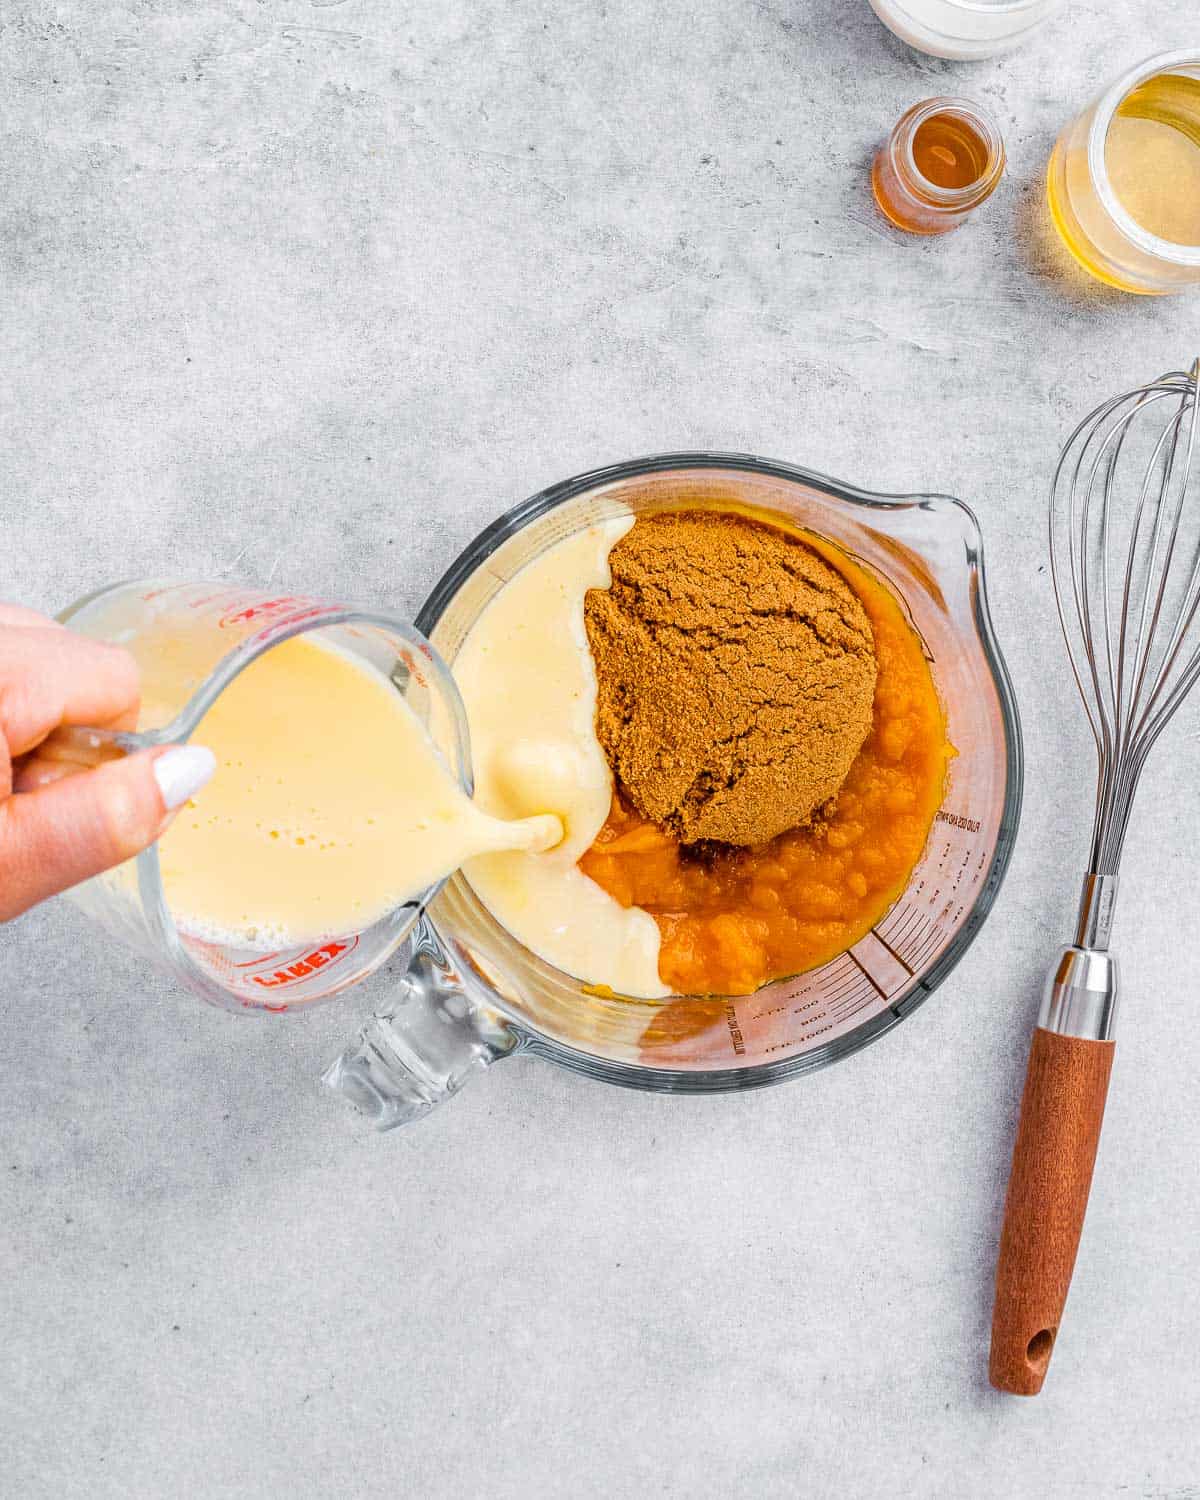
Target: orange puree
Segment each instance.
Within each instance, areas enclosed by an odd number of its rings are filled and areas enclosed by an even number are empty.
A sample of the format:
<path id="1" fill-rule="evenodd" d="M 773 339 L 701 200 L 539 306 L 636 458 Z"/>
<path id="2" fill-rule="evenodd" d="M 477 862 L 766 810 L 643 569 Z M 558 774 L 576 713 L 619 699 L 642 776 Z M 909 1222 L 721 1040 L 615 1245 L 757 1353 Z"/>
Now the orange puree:
<path id="1" fill-rule="evenodd" d="M 840 570 L 859 596 L 873 627 L 878 668 L 871 730 L 833 806 L 813 825 L 786 831 L 768 843 L 745 850 L 714 844 L 687 849 L 616 796 L 606 822 L 579 867 L 625 907 L 638 906 L 653 914 L 662 935 L 658 969 L 663 983 L 679 994 L 748 994 L 767 982 L 822 965 L 858 941 L 900 896 L 922 851 L 943 793 L 949 747 L 943 715 L 921 644 L 888 588 L 836 549 L 805 532 L 804 539 Z"/>

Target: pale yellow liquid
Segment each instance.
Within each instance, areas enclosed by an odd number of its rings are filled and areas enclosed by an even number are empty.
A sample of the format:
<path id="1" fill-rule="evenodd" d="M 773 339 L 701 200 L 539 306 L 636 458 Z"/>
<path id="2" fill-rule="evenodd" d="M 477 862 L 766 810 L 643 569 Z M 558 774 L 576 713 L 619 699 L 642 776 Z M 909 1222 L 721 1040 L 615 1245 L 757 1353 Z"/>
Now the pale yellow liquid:
<path id="1" fill-rule="evenodd" d="M 645 910 L 624 908 L 577 867 L 612 806 L 612 776 L 595 733 L 596 676 L 584 624 L 584 593 L 610 585 L 609 550 L 634 522 L 624 514 L 561 540 L 507 581 L 473 625 L 452 665 L 470 724 L 477 801 L 470 801 L 448 774 L 425 731 L 389 681 L 314 637 L 300 637 L 267 651 L 227 687 L 193 734 L 219 759 L 217 773 L 158 842 L 166 898 L 179 927 L 190 935 L 267 952 L 359 931 L 460 866 L 495 918 L 527 948 L 569 974 L 626 995 L 661 996 L 658 926 Z M 153 672 L 146 672 L 146 722 L 164 722 L 170 712 L 155 712 Z"/>
<path id="2" fill-rule="evenodd" d="M 197 726 L 193 740 L 212 749 L 219 763 L 212 781 L 180 813 L 158 844 L 164 892 L 178 927 L 192 935 L 266 952 L 360 930 L 426 889 L 472 855 L 529 840 L 529 829 L 501 822 L 475 807 L 450 775 L 425 730 L 394 686 L 381 675 L 313 637 L 297 637 L 266 652 L 232 682 Z"/>
<path id="3" fill-rule="evenodd" d="M 550 809 L 562 818 L 566 835 L 559 846 L 543 854 L 512 851 L 485 854 L 466 863 L 463 873 L 496 919 L 526 947 L 566 973 L 621 994 L 654 998 L 668 993 L 658 974 L 660 935 L 655 920 L 641 908 L 625 908 L 580 870 L 577 862 L 606 821 L 612 798 L 612 775 L 594 729 L 597 681 L 583 617 L 586 590 L 610 587 L 609 552 L 635 521 L 627 514 L 592 526 L 560 541 L 522 568 L 499 590 L 471 628 L 452 666 L 468 713 L 479 805 L 500 818 L 515 818 Z"/>
<path id="4" fill-rule="evenodd" d="M 1105 145 L 1105 167 L 1117 198 L 1132 218 L 1152 235 L 1187 247 L 1200 245 L 1200 80 L 1183 75 L 1164 74 L 1147 81 L 1124 99 L 1108 129 Z"/>

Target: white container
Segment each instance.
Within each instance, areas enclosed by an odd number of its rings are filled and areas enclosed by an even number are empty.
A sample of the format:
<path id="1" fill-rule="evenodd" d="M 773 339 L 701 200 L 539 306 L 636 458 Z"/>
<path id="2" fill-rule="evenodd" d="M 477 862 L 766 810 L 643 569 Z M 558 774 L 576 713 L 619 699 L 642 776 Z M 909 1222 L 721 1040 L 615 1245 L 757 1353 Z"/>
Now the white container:
<path id="1" fill-rule="evenodd" d="M 889 29 L 909 45 L 925 53 L 954 60 L 981 59 L 1011 50 L 1025 42 L 1061 5 L 1063 0 L 869 0 L 873 10 Z"/>

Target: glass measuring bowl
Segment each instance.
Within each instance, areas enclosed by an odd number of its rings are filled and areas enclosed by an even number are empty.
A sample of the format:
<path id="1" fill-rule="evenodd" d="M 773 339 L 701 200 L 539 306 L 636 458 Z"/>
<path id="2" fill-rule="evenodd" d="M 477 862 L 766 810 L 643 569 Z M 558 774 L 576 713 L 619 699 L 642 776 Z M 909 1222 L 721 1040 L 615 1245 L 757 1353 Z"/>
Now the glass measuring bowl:
<path id="1" fill-rule="evenodd" d="M 123 750 L 186 741 L 223 690 L 262 653 L 298 635 L 312 633 L 391 680 L 422 723 L 433 727 L 444 759 L 469 795 L 472 788 L 467 730 L 460 697 L 443 663 L 413 626 L 391 615 L 229 584 L 141 581 L 111 586 L 78 602 L 58 617 L 76 631 L 119 644 L 135 655 L 141 674 L 143 708 L 139 733 L 114 737 Z M 332 996 L 374 971 L 403 942 L 435 887 L 362 929 L 274 953 L 205 940 L 178 929 L 164 894 L 156 845 L 132 861 L 74 888 L 68 895 L 94 921 L 202 998 L 230 1010 L 279 1013 Z M 350 726 L 334 725 L 330 733 L 350 733 Z"/>
<path id="2" fill-rule="evenodd" d="M 1104 283 L 1138 294 L 1173 293 L 1200 282 L 1200 247 L 1176 243 L 1151 234 L 1123 206 L 1108 175 L 1106 145 L 1110 124 L 1124 100 L 1140 86 L 1158 75 L 1177 74 L 1200 79 L 1200 51 L 1186 50 L 1158 55 L 1140 64 L 1118 78 L 1063 130 L 1052 152 L 1047 173 L 1047 194 L 1052 221 L 1069 252 L 1084 269 Z"/>
<path id="3" fill-rule="evenodd" d="M 813 530 L 837 544 L 891 587 L 923 641 L 957 752 L 929 841 L 902 897 L 859 943 L 820 969 L 769 984 L 751 996 L 642 1000 L 597 994 L 520 946 L 491 916 L 460 871 L 448 881 L 416 928 L 411 966 L 394 1003 L 370 1020 L 325 1080 L 384 1129 L 422 1116 L 492 1061 L 521 1050 L 613 1084 L 667 1092 L 712 1092 L 763 1086 L 832 1063 L 880 1036 L 913 1010 L 948 974 L 976 934 L 996 897 L 1014 843 L 1021 794 L 1021 745 L 1016 706 L 988 617 L 979 531 L 971 511 L 948 496 L 876 496 L 790 466 L 742 455 L 682 453 L 637 460 L 579 476 L 526 500 L 482 533 L 447 572 L 418 616 L 418 625 L 451 665 L 470 627 L 506 580 L 556 542 L 614 514 L 707 506 L 751 507 Z"/>

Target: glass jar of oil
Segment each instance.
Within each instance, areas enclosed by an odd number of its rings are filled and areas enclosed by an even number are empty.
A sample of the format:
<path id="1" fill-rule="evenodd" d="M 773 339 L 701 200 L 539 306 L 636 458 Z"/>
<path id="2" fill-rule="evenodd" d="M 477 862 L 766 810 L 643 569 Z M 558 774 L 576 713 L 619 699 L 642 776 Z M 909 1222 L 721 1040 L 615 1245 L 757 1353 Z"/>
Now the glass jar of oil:
<path id="1" fill-rule="evenodd" d="M 1063 131 L 1051 157 L 1048 173 L 1048 197 L 1052 219 L 1067 248 L 1083 268 L 1103 282 L 1133 292 L 1149 294 L 1173 292 L 1200 282 L 1200 52 L 1169 53 L 1150 59 L 1121 77 Z"/>

